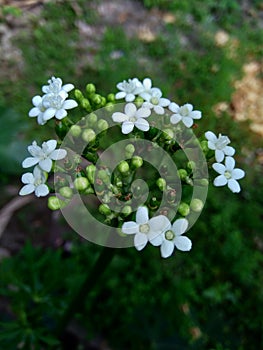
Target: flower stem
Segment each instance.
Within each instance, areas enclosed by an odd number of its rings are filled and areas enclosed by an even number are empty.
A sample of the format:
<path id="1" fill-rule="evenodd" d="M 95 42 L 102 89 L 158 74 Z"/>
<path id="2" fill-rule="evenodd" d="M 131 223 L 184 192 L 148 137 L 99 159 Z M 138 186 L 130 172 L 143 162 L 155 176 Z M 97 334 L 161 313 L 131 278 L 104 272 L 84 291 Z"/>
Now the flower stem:
<path id="1" fill-rule="evenodd" d="M 102 275 L 115 255 L 116 249 L 109 248 L 105 246 L 90 272 L 86 275 L 79 287 L 79 288 L 68 305 L 57 326 L 56 332 L 57 336 L 61 336 L 68 324 L 81 307 L 83 307 L 83 302 L 87 297 L 89 293 L 96 284 L 99 279 Z"/>

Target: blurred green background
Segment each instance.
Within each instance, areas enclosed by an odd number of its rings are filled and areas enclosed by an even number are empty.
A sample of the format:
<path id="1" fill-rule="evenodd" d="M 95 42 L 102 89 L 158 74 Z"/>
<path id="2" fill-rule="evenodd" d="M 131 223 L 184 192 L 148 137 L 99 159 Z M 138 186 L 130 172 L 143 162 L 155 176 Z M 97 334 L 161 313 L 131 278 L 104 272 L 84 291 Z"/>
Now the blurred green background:
<path id="1" fill-rule="evenodd" d="M 0 148 L 1 224 L 0 247 L 0 349 L 12 350 L 17 349 L 141 349 L 145 350 L 188 349 L 231 350 L 263 349 L 263 175 L 263 105 L 262 101 L 263 81 L 263 8 L 262 1 L 209 0 L 205 1 L 132 0 L 94 1 L 79 0 L 33 1 L 3 1 L 0 10 Z M 102 94 L 116 92 L 115 85 L 124 79 L 151 77 L 155 86 L 160 87 L 165 96 L 180 104 L 191 103 L 204 114 L 196 135 L 209 130 L 228 135 L 237 151 L 237 164 L 248 173 L 241 183 L 242 191 L 239 195 L 231 194 L 227 188 L 219 189 L 211 186 L 204 211 L 189 235 L 193 242 L 193 250 L 189 253 L 178 252 L 167 260 L 161 259 L 158 249 L 149 246 L 140 253 L 132 248 L 118 252 L 97 286 L 80 303 L 82 307 L 62 340 L 52 335 L 52 330 L 78 285 L 103 249 L 83 240 L 68 227 L 58 215 L 49 211 L 46 206 L 47 200 L 30 197 L 26 203 L 16 196 L 20 188 L 21 162 L 26 157 L 26 146 L 35 139 L 39 142 L 55 136 L 51 124 L 40 128 L 35 120 L 28 117 L 32 96 L 40 94 L 41 87 L 53 74 L 83 90 L 88 82 L 93 82 Z"/>

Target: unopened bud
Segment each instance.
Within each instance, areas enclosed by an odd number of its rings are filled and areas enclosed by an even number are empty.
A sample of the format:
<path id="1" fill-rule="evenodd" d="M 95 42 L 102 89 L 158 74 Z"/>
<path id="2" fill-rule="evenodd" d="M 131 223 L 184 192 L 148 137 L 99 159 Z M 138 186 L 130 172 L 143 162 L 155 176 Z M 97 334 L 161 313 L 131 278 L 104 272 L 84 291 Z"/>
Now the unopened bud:
<path id="1" fill-rule="evenodd" d="M 101 204 L 99 207 L 99 212 L 104 215 L 107 216 L 111 214 L 111 210 L 109 206 L 106 204 Z"/>
<path id="2" fill-rule="evenodd" d="M 193 161 L 188 161 L 187 166 L 189 169 L 194 170 L 196 169 L 196 163 Z"/>
<path id="3" fill-rule="evenodd" d="M 59 197 L 54 196 L 50 196 L 48 199 L 48 208 L 52 210 L 59 210 L 63 205 L 64 204 L 63 201 L 58 198 Z"/>
<path id="4" fill-rule="evenodd" d="M 114 103 L 110 102 L 108 102 L 105 106 L 106 111 L 111 112 L 115 111 L 114 110 Z"/>
<path id="5" fill-rule="evenodd" d="M 157 179 L 156 184 L 161 191 L 164 191 L 166 188 L 166 180 L 162 178 L 158 178 L 160 179 Z"/>
<path id="6" fill-rule="evenodd" d="M 69 131 L 72 136 L 77 137 L 81 134 L 81 127 L 77 125 L 73 125 L 70 129 L 70 131 Z"/>
<path id="7" fill-rule="evenodd" d="M 92 127 L 97 123 L 97 119 L 98 119 L 96 114 L 94 113 L 90 113 L 87 117 L 87 121 L 89 126 Z"/>
<path id="8" fill-rule="evenodd" d="M 144 100 L 142 97 L 138 96 L 136 97 L 134 102 L 136 103 L 137 107 L 139 107 L 143 104 Z"/>
<path id="9" fill-rule="evenodd" d="M 204 140 L 202 141 L 201 142 L 201 148 L 204 153 L 207 153 L 209 150 L 208 145 L 208 141 Z"/>
<path id="10" fill-rule="evenodd" d="M 102 98 L 99 94 L 95 94 L 91 96 L 91 99 L 93 103 L 97 105 L 101 104 L 102 100 Z"/>
<path id="11" fill-rule="evenodd" d="M 183 202 L 181 202 L 178 208 L 178 212 L 183 216 L 187 216 L 190 212 L 190 208 L 188 204 Z"/>
<path id="12" fill-rule="evenodd" d="M 110 102 L 115 102 L 115 95 L 112 93 L 111 93 L 107 95 L 107 101 Z"/>
<path id="13" fill-rule="evenodd" d="M 92 164 L 91 164 L 86 167 L 86 171 L 88 179 L 91 184 L 94 184 L 95 178 L 96 166 Z"/>
<path id="14" fill-rule="evenodd" d="M 81 101 L 84 97 L 82 93 L 79 89 L 75 89 L 74 92 L 75 98 L 79 101 Z"/>
<path id="15" fill-rule="evenodd" d="M 74 187 L 79 191 L 83 191 L 87 188 L 88 188 L 90 184 L 89 183 L 88 179 L 85 177 L 81 177 L 83 176 L 76 178 L 74 181 Z"/>
<path id="16" fill-rule="evenodd" d="M 65 198 L 70 199 L 72 197 L 73 193 L 72 189 L 70 187 L 66 186 L 65 186 L 59 189 L 60 196 L 61 195 Z"/>
<path id="17" fill-rule="evenodd" d="M 188 174 L 186 170 L 184 169 L 179 169 L 177 172 L 178 175 L 181 180 L 185 180 L 187 178 Z"/>
<path id="18" fill-rule="evenodd" d="M 88 112 L 92 111 L 91 110 L 91 106 L 89 100 L 85 98 L 84 97 L 81 101 L 81 106 Z"/>
<path id="19" fill-rule="evenodd" d="M 140 168 L 143 164 L 143 159 L 139 156 L 134 156 L 133 158 L 132 156 L 131 163 L 131 167 L 134 169 Z"/>
<path id="20" fill-rule="evenodd" d="M 131 206 L 126 205 L 122 208 L 121 213 L 125 216 L 127 216 L 131 214 L 132 213 L 132 209 Z"/>
<path id="21" fill-rule="evenodd" d="M 96 132 L 95 134 L 94 130 L 90 129 L 85 129 L 82 134 L 82 139 L 87 142 L 90 143 L 88 142 L 94 141 L 96 137 Z"/>
<path id="22" fill-rule="evenodd" d="M 168 128 L 167 128 L 163 130 L 163 135 L 165 139 L 170 141 L 171 140 L 174 138 L 174 133 L 172 129 Z"/>
<path id="23" fill-rule="evenodd" d="M 133 144 L 128 144 L 125 148 L 125 155 L 127 158 L 131 158 L 135 151 L 135 148 Z"/>
<path id="24" fill-rule="evenodd" d="M 128 165 L 127 161 L 124 161 L 124 160 L 120 162 L 118 166 L 118 170 L 123 174 L 127 173 L 129 170 L 129 163 Z"/>
<path id="25" fill-rule="evenodd" d="M 90 96 L 93 94 L 95 94 L 96 90 L 96 88 L 94 84 L 90 83 L 86 85 L 86 91 L 89 97 Z"/>
<path id="26" fill-rule="evenodd" d="M 104 131 L 104 130 L 108 129 L 109 125 L 107 121 L 103 119 L 100 119 L 97 124 L 98 128 L 100 131 Z"/>
<path id="27" fill-rule="evenodd" d="M 195 212 L 200 212 L 203 208 L 204 204 L 203 201 L 197 198 L 195 198 L 191 201 L 190 206 L 191 210 L 193 210 Z"/>

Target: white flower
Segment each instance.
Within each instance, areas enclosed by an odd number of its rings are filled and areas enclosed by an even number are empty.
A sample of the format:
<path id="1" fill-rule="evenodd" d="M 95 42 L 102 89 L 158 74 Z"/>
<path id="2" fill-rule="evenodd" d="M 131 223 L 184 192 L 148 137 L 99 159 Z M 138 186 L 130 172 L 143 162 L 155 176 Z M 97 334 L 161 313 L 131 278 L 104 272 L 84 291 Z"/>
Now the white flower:
<path id="1" fill-rule="evenodd" d="M 152 86 L 152 82 L 150 78 L 145 78 L 142 83 L 142 90 L 139 95 L 140 96 L 146 101 L 148 101 L 151 97 L 153 88 L 155 91 L 156 90 L 158 90 L 161 94 L 161 90 L 157 88 L 154 88 Z"/>
<path id="2" fill-rule="evenodd" d="M 43 96 L 42 101 L 43 105 L 46 109 L 43 114 L 43 120 L 46 121 L 54 117 L 60 120 L 67 116 L 67 109 L 71 109 L 76 107 L 78 105 L 76 101 L 72 99 L 66 100 L 66 99 L 68 95 L 64 90 L 60 90 L 59 94 L 51 93 L 49 93 Z"/>
<path id="3" fill-rule="evenodd" d="M 162 98 L 162 92 L 157 88 L 152 88 L 149 93 L 142 94 L 142 97 L 147 101 L 143 103 L 143 107 L 152 109 L 154 110 L 156 114 L 162 115 L 165 112 L 163 107 L 167 107 L 170 103 L 170 100 L 165 98 Z"/>
<path id="4" fill-rule="evenodd" d="M 225 165 L 224 165 L 220 163 L 214 163 L 212 166 L 214 170 L 220 174 L 220 175 L 215 178 L 214 181 L 214 185 L 217 186 L 223 186 L 227 184 L 228 188 L 234 193 L 237 193 L 241 191 L 241 189 L 239 183 L 235 180 L 239 180 L 245 176 L 245 172 L 241 169 L 237 168 L 235 170 L 235 162 L 234 158 L 227 156 L 225 159 Z"/>
<path id="5" fill-rule="evenodd" d="M 200 119 L 202 116 L 200 111 L 194 110 L 193 109 L 193 105 L 189 104 L 184 104 L 184 105 L 180 107 L 180 106 L 173 102 L 169 105 L 169 109 L 174 113 L 171 117 L 170 120 L 172 124 L 176 124 L 182 121 L 186 127 L 190 128 L 193 124 L 194 123 L 193 119 Z"/>
<path id="6" fill-rule="evenodd" d="M 227 145 L 230 143 L 230 139 L 226 136 L 219 134 L 218 138 L 213 132 L 209 131 L 205 133 L 205 136 L 208 141 L 208 148 L 212 150 L 215 150 L 215 158 L 217 162 L 222 162 L 225 156 L 233 156 L 236 150 L 232 147 Z"/>
<path id="7" fill-rule="evenodd" d="M 137 109 L 136 105 L 132 103 L 129 103 L 125 105 L 124 109 L 124 113 L 118 112 L 113 113 L 112 116 L 113 121 L 122 123 L 122 132 L 123 134 L 127 134 L 131 132 L 134 128 L 134 126 L 143 131 L 148 131 L 149 129 L 149 124 L 147 120 L 144 119 L 148 117 L 149 117 L 151 113 L 150 109 L 146 108 L 141 108 Z"/>
<path id="8" fill-rule="evenodd" d="M 128 81 L 124 80 L 123 82 L 117 84 L 117 88 L 121 91 L 116 94 L 115 97 L 116 99 L 120 99 L 125 98 L 126 103 L 127 102 L 131 102 L 134 101 L 136 95 L 138 95 L 142 90 L 142 83 L 136 78 L 132 78 L 134 79 L 128 79 Z"/>
<path id="9" fill-rule="evenodd" d="M 146 245 L 148 241 L 155 246 L 161 246 L 163 238 L 162 233 L 169 227 L 170 223 L 166 216 L 162 215 L 159 215 L 150 219 L 148 215 L 148 209 L 145 207 L 139 207 L 136 213 L 136 222 L 130 221 L 123 224 L 122 229 L 123 233 L 128 234 L 135 234 L 134 240 L 134 244 L 137 250 L 142 250 Z"/>
<path id="10" fill-rule="evenodd" d="M 32 102 L 34 106 L 29 112 L 29 116 L 32 117 L 37 117 L 37 120 L 38 124 L 43 125 L 47 122 L 43 119 L 43 115 L 46 109 L 43 105 L 42 102 L 42 97 L 38 95 L 33 97 Z"/>
<path id="11" fill-rule="evenodd" d="M 179 250 L 184 251 L 188 251 L 192 248 L 192 243 L 190 239 L 182 235 L 187 229 L 188 225 L 188 221 L 185 219 L 177 219 L 171 226 L 171 222 L 169 226 L 163 234 L 163 241 L 161 245 L 161 256 L 164 258 L 171 256 L 173 252 L 175 247 Z"/>
<path id="12" fill-rule="evenodd" d="M 67 92 L 71 91 L 74 87 L 74 85 L 72 84 L 66 84 L 62 86 L 62 79 L 60 78 L 50 77 L 52 78 L 48 80 L 49 85 L 44 85 L 42 88 L 43 93 L 47 94 L 50 93 L 59 94 L 62 90 L 66 92 Z"/>
<path id="13" fill-rule="evenodd" d="M 27 168 L 38 164 L 38 165 L 42 170 L 46 172 L 50 172 L 52 167 L 52 160 L 59 160 L 64 158 L 67 154 L 66 150 L 62 149 L 57 149 L 56 151 L 57 141 L 55 140 L 50 140 L 46 142 L 43 142 L 41 147 L 40 148 L 34 140 L 31 145 L 27 147 L 29 152 L 32 156 L 27 158 L 22 162 L 22 166 L 23 168 Z"/>
<path id="14" fill-rule="evenodd" d="M 19 193 L 19 195 L 23 195 L 22 196 L 30 194 L 34 192 L 37 197 L 40 197 L 48 195 L 49 191 L 49 187 L 45 184 L 46 180 L 46 173 L 41 170 L 38 166 L 36 166 L 33 171 L 33 173 L 27 173 L 23 174 L 21 180 L 25 185 L 21 189 Z"/>

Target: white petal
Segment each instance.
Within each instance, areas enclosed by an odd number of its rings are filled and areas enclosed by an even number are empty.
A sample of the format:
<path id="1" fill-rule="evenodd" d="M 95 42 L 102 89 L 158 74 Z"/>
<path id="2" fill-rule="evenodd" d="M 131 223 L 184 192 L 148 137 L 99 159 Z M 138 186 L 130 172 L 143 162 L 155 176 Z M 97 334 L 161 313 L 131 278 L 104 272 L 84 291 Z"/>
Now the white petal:
<path id="1" fill-rule="evenodd" d="M 212 166 L 215 171 L 222 175 L 223 174 L 225 173 L 226 167 L 222 164 L 218 163 L 214 163 Z"/>
<path id="2" fill-rule="evenodd" d="M 150 227 L 151 231 L 156 232 L 163 232 L 169 230 L 171 226 L 171 224 L 169 220 L 166 216 L 162 215 L 158 215 L 150 219 L 148 223 Z"/>
<path id="3" fill-rule="evenodd" d="M 62 108 L 63 109 L 71 109 L 77 107 L 78 105 L 76 101 L 72 99 L 67 99 L 69 100 L 64 101 Z"/>
<path id="4" fill-rule="evenodd" d="M 139 232 L 139 226 L 136 222 L 130 221 L 129 222 L 125 222 L 122 227 L 122 232 L 126 234 L 135 234 Z"/>
<path id="5" fill-rule="evenodd" d="M 34 177 L 32 173 L 26 173 L 22 175 L 21 179 L 22 183 L 27 184 L 33 184 L 35 179 L 34 178 Z"/>
<path id="6" fill-rule="evenodd" d="M 217 176 L 214 180 L 213 184 L 218 187 L 219 186 L 223 186 L 227 184 L 227 180 L 225 176 L 224 175 L 221 175 Z"/>
<path id="7" fill-rule="evenodd" d="M 48 187 L 46 186 L 48 185 L 42 184 L 40 185 L 35 188 L 35 195 L 38 197 L 42 197 L 48 195 L 49 191 Z"/>
<path id="8" fill-rule="evenodd" d="M 44 176 L 43 170 L 42 170 L 37 166 L 36 166 L 33 171 L 33 175 L 35 179 L 43 178 Z"/>
<path id="9" fill-rule="evenodd" d="M 56 111 L 55 116 L 58 120 L 60 120 L 67 116 L 67 111 L 64 109 L 60 109 Z"/>
<path id="10" fill-rule="evenodd" d="M 127 103 L 124 108 L 124 111 L 127 116 L 132 117 L 134 116 L 137 110 L 136 106 L 134 105 L 136 104 L 131 103 Z"/>
<path id="11" fill-rule="evenodd" d="M 238 180 L 244 177 L 245 176 L 245 172 L 241 169 L 237 168 L 235 170 L 234 168 L 232 172 L 231 176 L 232 174 L 232 179 L 237 180 Z"/>
<path id="12" fill-rule="evenodd" d="M 134 127 L 134 123 L 127 121 L 125 121 L 122 125 L 122 132 L 123 134 L 127 134 L 131 132 L 132 131 Z"/>
<path id="13" fill-rule="evenodd" d="M 43 118 L 43 113 L 42 112 L 38 115 L 37 120 L 37 121 L 39 125 L 43 125 L 47 123 L 46 122 Z"/>
<path id="14" fill-rule="evenodd" d="M 162 244 L 161 247 L 161 255 L 163 258 L 167 258 L 167 257 L 171 256 L 174 250 L 174 243 L 165 239 Z"/>
<path id="15" fill-rule="evenodd" d="M 230 179 L 228 182 L 228 188 L 234 193 L 239 193 L 241 190 L 239 183 L 235 180 L 234 179 Z"/>
<path id="16" fill-rule="evenodd" d="M 138 118 L 146 118 L 150 116 L 151 112 L 151 110 L 147 108 L 143 107 L 141 108 L 139 108 L 135 115 Z"/>
<path id="17" fill-rule="evenodd" d="M 129 94 L 126 94 L 125 101 L 127 102 L 131 102 L 135 100 L 135 95 L 131 93 L 127 93 Z"/>
<path id="18" fill-rule="evenodd" d="M 153 107 L 153 105 L 149 102 L 144 102 L 142 106 L 142 108 L 148 109 L 152 109 Z"/>
<path id="19" fill-rule="evenodd" d="M 235 150 L 234 148 L 230 146 L 226 146 L 225 148 L 224 146 L 224 151 L 225 155 L 229 156 L 233 156 L 235 154 Z"/>
<path id="20" fill-rule="evenodd" d="M 159 103 L 160 106 L 165 107 L 169 106 L 170 104 L 170 100 L 166 98 L 160 98 Z"/>
<path id="21" fill-rule="evenodd" d="M 225 162 L 226 170 L 231 171 L 233 170 L 235 166 L 235 162 L 234 158 L 233 158 L 229 156 L 227 156 L 225 160 Z"/>
<path id="22" fill-rule="evenodd" d="M 54 117 L 56 113 L 57 110 L 54 108 L 48 108 L 43 114 L 43 120 L 47 121 L 48 120 Z"/>
<path id="23" fill-rule="evenodd" d="M 162 233 L 150 232 L 152 233 L 148 233 L 148 238 L 150 243 L 154 246 L 160 246 L 163 242 L 165 238 L 164 239 L 164 234 Z"/>
<path id="24" fill-rule="evenodd" d="M 33 157 L 29 157 L 27 158 L 22 162 L 22 166 L 23 168 L 27 168 L 35 165 L 39 162 L 39 159 Z"/>
<path id="25" fill-rule="evenodd" d="M 146 90 L 150 90 L 152 86 L 152 82 L 150 78 L 145 78 L 143 81 L 143 85 Z"/>
<path id="26" fill-rule="evenodd" d="M 201 119 L 202 115 L 200 111 L 194 111 L 192 112 L 191 113 L 191 118 L 196 119 Z"/>
<path id="27" fill-rule="evenodd" d="M 112 118 L 114 122 L 119 122 L 121 123 L 128 120 L 128 116 L 125 114 L 120 112 L 116 112 L 112 114 Z"/>
<path id="28" fill-rule="evenodd" d="M 134 244 L 136 249 L 140 251 L 141 250 L 145 247 L 148 241 L 147 235 L 143 233 L 137 233 L 134 238 Z"/>
<path id="29" fill-rule="evenodd" d="M 215 158 L 217 162 L 222 162 L 224 158 L 225 155 L 223 151 L 221 150 L 217 150 L 216 148 L 215 154 Z"/>
<path id="30" fill-rule="evenodd" d="M 28 117 L 35 117 L 39 115 L 41 113 L 38 107 L 35 107 L 30 110 L 28 115 L 30 116 Z"/>
<path id="31" fill-rule="evenodd" d="M 208 130 L 205 134 L 205 136 L 208 141 L 212 141 L 213 143 L 217 141 L 217 137 L 216 136 L 213 132 L 209 131 Z"/>
<path id="32" fill-rule="evenodd" d="M 192 243 L 190 239 L 186 237 L 182 236 L 177 236 L 179 237 L 175 237 L 174 242 L 175 245 L 178 250 L 185 251 L 189 251 L 191 249 L 192 245 Z"/>
<path id="33" fill-rule="evenodd" d="M 47 172 L 50 172 L 52 167 L 52 160 L 50 158 L 46 158 L 46 159 L 40 161 L 39 163 L 39 167 L 43 170 Z"/>
<path id="34" fill-rule="evenodd" d="M 126 92 L 122 91 L 120 92 L 118 92 L 115 96 L 116 99 L 121 99 L 125 97 L 126 96 Z"/>
<path id="35" fill-rule="evenodd" d="M 57 141 L 52 139 L 53 140 L 50 140 L 46 141 L 46 145 L 47 143 L 49 153 L 50 153 L 54 150 L 55 150 L 57 145 Z M 43 144 L 42 145 L 43 147 Z"/>
<path id="36" fill-rule="evenodd" d="M 23 186 L 19 192 L 19 195 L 27 195 L 33 193 L 35 190 L 35 186 L 32 184 L 26 184 L 28 185 Z"/>
<path id="37" fill-rule="evenodd" d="M 164 114 L 165 111 L 164 108 L 158 105 L 155 105 L 153 108 L 156 114 L 160 115 Z"/>
<path id="38" fill-rule="evenodd" d="M 171 110 L 172 112 L 177 114 L 179 110 L 180 106 L 179 108 L 179 105 L 173 102 L 171 102 L 168 108 L 169 108 L 170 112 Z"/>
<path id="39" fill-rule="evenodd" d="M 193 105 L 188 103 L 186 104 L 182 107 L 186 107 L 190 113 L 191 111 L 192 113 L 193 107 Z"/>
<path id="40" fill-rule="evenodd" d="M 150 127 L 148 121 L 142 118 L 140 118 L 134 123 L 137 128 L 143 131 L 148 131 Z"/>
<path id="41" fill-rule="evenodd" d="M 193 119 L 189 117 L 184 117 L 183 116 L 182 121 L 186 127 L 190 128 L 193 124 Z"/>
<path id="42" fill-rule="evenodd" d="M 151 94 L 147 92 L 142 92 L 140 93 L 140 97 L 142 97 L 145 101 L 149 101 L 151 97 Z"/>
<path id="43" fill-rule="evenodd" d="M 182 118 L 180 114 L 173 114 L 170 119 L 170 121 L 172 124 L 176 124 L 182 120 Z"/>
<path id="44" fill-rule="evenodd" d="M 188 225 L 188 221 L 185 219 L 179 219 L 175 221 L 172 226 L 172 229 L 176 235 L 176 236 L 179 235 L 183 234 L 187 229 Z"/>
<path id="45" fill-rule="evenodd" d="M 32 102 L 34 106 L 39 106 L 37 105 L 41 104 L 42 100 L 41 96 L 37 95 L 38 96 L 34 96 L 32 99 Z"/>
<path id="46" fill-rule="evenodd" d="M 74 85 L 69 83 L 70 84 L 66 84 L 62 87 L 64 91 L 65 90 L 67 92 L 72 91 L 70 90 L 74 89 Z"/>
<path id="47" fill-rule="evenodd" d="M 60 160 L 66 157 L 67 153 L 67 151 L 63 149 L 57 149 L 59 150 L 54 150 L 50 155 L 50 159 L 55 160 Z"/>
<path id="48" fill-rule="evenodd" d="M 212 150 L 216 150 L 216 147 L 213 141 L 208 141 L 208 148 Z"/>
<path id="49" fill-rule="evenodd" d="M 139 207 L 136 213 L 136 223 L 139 224 L 139 225 L 148 223 L 149 219 L 148 213 L 148 209 L 146 207 L 142 206 L 143 207 Z"/>

